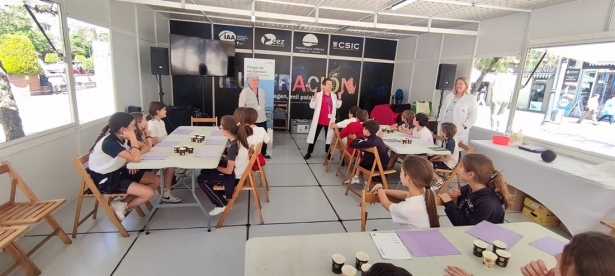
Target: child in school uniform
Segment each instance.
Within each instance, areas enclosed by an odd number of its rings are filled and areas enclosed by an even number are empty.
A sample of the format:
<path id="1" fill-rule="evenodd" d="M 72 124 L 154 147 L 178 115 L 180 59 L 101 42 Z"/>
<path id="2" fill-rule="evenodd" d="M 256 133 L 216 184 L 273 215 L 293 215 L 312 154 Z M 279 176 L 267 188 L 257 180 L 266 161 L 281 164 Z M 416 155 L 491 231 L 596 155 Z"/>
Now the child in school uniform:
<path id="1" fill-rule="evenodd" d="M 369 120 L 363 123 L 363 131 L 364 137 L 360 138 L 356 138 L 350 145 L 352 148 L 359 149 L 374 147 L 376 147 L 380 160 L 382 164 L 388 164 L 389 160 L 388 151 L 386 146 L 382 138 L 377 135 L 380 127 L 377 121 L 373 120 Z M 359 166 L 369 169 L 373 166 L 374 162 L 376 162 L 374 154 L 368 152 L 364 152 L 363 159 L 360 161 Z M 353 184 L 360 184 L 358 173 L 350 181 Z M 344 182 L 346 184 L 349 182 L 348 180 Z"/>
<path id="2" fill-rule="evenodd" d="M 340 138 L 347 138 L 346 145 L 348 152 L 352 154 L 354 153 L 354 149 L 350 145 L 352 141 L 357 138 L 364 137 L 363 130 L 363 123 L 368 120 L 369 115 L 366 110 L 360 110 L 356 112 L 358 121 L 348 124 L 348 126 L 340 131 Z"/>
<path id="3" fill-rule="evenodd" d="M 147 150 L 148 146 L 138 141 L 135 134 L 136 124 L 133 116 L 123 112 L 118 112 L 113 114 L 90 150 L 90 153 L 87 172 L 102 193 L 108 194 L 117 193 L 127 193 L 128 196 L 120 200 L 114 200 L 110 204 L 117 218 L 121 221 L 125 218 L 125 214 L 128 210 L 145 203 L 153 197 L 160 184 L 159 178 L 153 173 L 140 170 L 126 169 L 127 162 L 140 162 L 142 150 Z"/>
<path id="4" fill-rule="evenodd" d="M 447 155 L 438 155 L 434 156 L 429 159 L 433 164 L 433 169 L 443 169 L 450 170 L 454 169 L 458 162 L 459 156 L 459 148 L 456 142 L 453 137 L 456 135 L 457 129 L 455 124 L 446 122 L 441 124 L 441 136 L 438 136 L 443 138 L 443 146 L 453 154 Z M 444 183 L 444 179 L 433 171 L 433 177 L 437 180 L 433 187 L 434 192 L 437 192 Z"/>
<path id="5" fill-rule="evenodd" d="M 254 146 L 255 150 L 258 147 L 259 143 L 263 142 L 263 146 L 266 144 L 271 144 L 271 139 L 265 128 L 256 126 L 256 121 L 258 118 L 258 112 L 254 109 L 249 107 L 245 107 L 239 112 L 236 111 L 233 116 L 235 116 L 241 123 L 249 126 L 252 128 L 253 134 L 248 137 L 247 139 L 249 146 Z M 259 162 L 261 166 L 265 166 L 265 157 L 260 153 L 257 162 Z"/>
<path id="6" fill-rule="evenodd" d="M 249 125 L 243 124 L 235 117 L 227 115 L 222 117 L 219 128 L 226 137 L 231 141 L 226 150 L 226 156 L 221 159 L 219 166 L 215 169 L 205 169 L 201 170 L 201 174 L 197 177 L 197 181 L 200 187 L 215 206 L 215 208 L 209 212 L 209 215 L 215 216 L 225 211 L 227 203 L 232 197 L 235 188 L 243 174 L 249 162 L 248 143 L 247 138 L 253 134 L 252 129 Z M 224 191 L 214 191 L 212 186 L 221 184 L 224 186 Z"/>
<path id="7" fill-rule="evenodd" d="M 415 117 L 415 113 L 411 110 L 406 110 L 402 112 L 401 121 L 397 123 L 390 126 L 390 128 L 401 132 L 407 134 L 412 134 L 412 129 L 416 126 L 412 124 Z"/>
<path id="8" fill-rule="evenodd" d="M 430 145 L 434 145 L 432 132 L 427 128 L 427 123 L 428 125 L 429 120 L 428 116 L 423 113 L 417 113 L 413 120 L 413 125 L 415 126 L 412 133 L 413 136 L 419 138 L 419 140 L 424 141 Z"/>
<path id="9" fill-rule="evenodd" d="M 152 147 L 153 147 L 152 141 L 151 132 L 148 128 L 148 122 L 145 116 L 140 112 L 132 112 L 134 113 L 130 113 L 134 118 L 136 123 L 136 127 L 135 131 L 136 137 L 138 141 L 143 143 L 151 148 Z M 142 154 L 146 153 L 147 152 L 142 150 Z"/>
<path id="10" fill-rule="evenodd" d="M 393 189 L 384 189 L 382 184 L 377 184 L 372 188 L 371 193 L 377 194 L 380 202 L 386 210 L 390 211 L 393 222 L 397 224 L 397 229 L 410 229 L 439 227 L 439 217 L 437 213 L 435 199 L 435 194 L 430 188 L 432 181 L 432 166 L 427 160 L 419 156 L 409 155 L 403 162 L 400 174 L 402 185 L 408 188 L 408 191 L 397 190 Z M 387 197 L 391 197 L 404 200 L 398 203 L 392 203 Z"/>
<path id="11" fill-rule="evenodd" d="M 510 207 L 510 196 L 507 189 L 507 184 L 502 175 L 495 167 L 492 160 L 487 156 L 480 154 L 467 154 L 461 160 L 461 166 L 458 175 L 462 181 L 466 181 L 469 184 L 459 189 L 451 189 L 446 193 L 438 194 L 445 206 L 445 211 L 449 219 L 454 226 L 471 225 L 475 225 L 484 220 L 494 223 L 504 223 L 505 210 Z"/>
<path id="12" fill-rule="evenodd" d="M 165 103 L 154 101 L 150 103 L 148 110 L 150 115 L 152 119 L 148 123 L 148 128 L 151 132 L 152 141 L 152 145 L 155 146 L 165 138 L 168 136 L 168 135 L 164 121 L 162 119 L 166 117 L 167 112 Z M 177 168 L 164 168 L 164 189 L 162 197 L 162 202 L 174 203 L 181 202 L 180 198 L 173 195 L 170 189 L 172 185 L 174 174 Z"/>
<path id="13" fill-rule="evenodd" d="M 337 123 L 331 123 L 330 128 L 337 128 L 341 129 L 345 128 L 350 124 L 358 121 L 357 116 L 357 112 L 361 110 L 358 106 L 353 106 L 349 108 L 348 119 L 343 120 Z"/>

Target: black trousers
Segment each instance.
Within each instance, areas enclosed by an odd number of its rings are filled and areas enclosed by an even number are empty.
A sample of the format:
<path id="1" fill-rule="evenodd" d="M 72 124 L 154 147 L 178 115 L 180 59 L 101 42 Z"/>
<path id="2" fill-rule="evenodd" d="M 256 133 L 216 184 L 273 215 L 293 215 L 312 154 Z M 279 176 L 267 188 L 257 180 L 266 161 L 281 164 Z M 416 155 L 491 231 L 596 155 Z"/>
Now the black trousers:
<path id="1" fill-rule="evenodd" d="M 322 125 L 318 124 L 315 133 L 313 142 L 309 144 L 308 148 L 308 152 L 309 154 L 313 153 L 314 147 L 314 145 L 318 137 L 321 130 L 322 129 L 324 128 L 325 136 L 325 143 L 328 131 L 329 126 L 327 125 Z M 329 148 L 330 145 L 326 143 L 325 152 L 328 152 Z"/>
<path id="2" fill-rule="evenodd" d="M 265 122 L 256 123 L 254 124 L 258 127 L 261 127 L 265 129 L 267 132 L 267 121 L 263 121 Z M 267 144 L 265 143 L 263 143 L 261 150 L 262 155 L 266 155 L 267 148 Z"/>

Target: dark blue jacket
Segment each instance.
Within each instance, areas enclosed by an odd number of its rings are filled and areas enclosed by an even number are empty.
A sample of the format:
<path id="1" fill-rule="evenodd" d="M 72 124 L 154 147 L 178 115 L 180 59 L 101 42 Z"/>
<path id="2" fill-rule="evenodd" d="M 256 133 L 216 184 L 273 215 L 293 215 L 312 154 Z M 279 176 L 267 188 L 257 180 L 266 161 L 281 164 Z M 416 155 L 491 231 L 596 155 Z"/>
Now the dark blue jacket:
<path id="1" fill-rule="evenodd" d="M 457 200 L 457 204 L 453 201 L 445 202 L 445 211 L 449 219 L 454 226 L 475 225 L 485 220 L 495 224 L 504 222 L 505 211 L 501 200 L 498 194 L 491 188 L 486 188 L 473 192 L 470 190 L 470 186 L 467 185 L 461 188 L 461 194 Z"/>
<path id="2" fill-rule="evenodd" d="M 381 138 L 374 134 L 372 134 L 371 136 L 358 138 L 350 143 L 350 147 L 357 149 L 363 149 L 372 147 L 376 147 L 378 152 L 383 169 L 385 169 L 389 161 L 389 158 L 386 146 Z M 375 158 L 374 154 L 365 151 L 363 159 L 360 164 L 360 166 L 370 170 L 373 163 L 374 165 Z"/>

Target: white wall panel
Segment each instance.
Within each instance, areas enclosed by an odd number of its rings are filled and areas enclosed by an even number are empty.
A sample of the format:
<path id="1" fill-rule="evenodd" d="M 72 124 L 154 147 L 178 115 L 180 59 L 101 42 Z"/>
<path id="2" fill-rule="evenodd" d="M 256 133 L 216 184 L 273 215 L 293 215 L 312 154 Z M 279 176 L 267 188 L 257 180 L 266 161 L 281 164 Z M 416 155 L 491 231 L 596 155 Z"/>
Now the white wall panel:
<path id="1" fill-rule="evenodd" d="M 108 12 L 109 12 L 108 1 L 102 0 L 64 0 L 64 5 L 62 8 L 68 13 L 68 17 L 92 24 L 103 27 L 109 27 Z"/>
<path id="2" fill-rule="evenodd" d="M 435 90 L 435 86 L 437 75 L 439 61 L 417 61 L 414 68 L 413 75 L 412 86 L 410 96 L 410 102 L 417 101 L 431 101 L 433 97 Z"/>
<path id="3" fill-rule="evenodd" d="M 460 35 L 444 34 L 444 40 L 442 46 L 441 59 L 448 58 L 469 58 L 471 59 L 474 53 L 474 48 L 476 40 L 476 36 Z"/>
<path id="4" fill-rule="evenodd" d="M 90 126 L 86 128 L 80 128 L 80 135 L 81 143 L 80 154 L 82 155 L 88 152 L 93 145 L 96 138 L 101 134 L 102 128 L 107 125 L 108 116 L 104 121 L 98 124 Z"/>
<path id="5" fill-rule="evenodd" d="M 137 24 L 139 39 L 144 40 L 155 43 L 156 41 L 155 14 L 154 10 L 147 6 L 143 5 L 137 5 Z"/>
<path id="6" fill-rule="evenodd" d="M 397 48 L 396 60 L 399 61 L 413 61 L 414 59 L 415 52 L 416 48 L 417 37 L 410 37 L 408 38 L 402 39 L 398 41 Z"/>
<path id="7" fill-rule="evenodd" d="M 112 29 L 116 30 L 117 29 L 127 32 L 136 36 L 136 23 L 135 19 L 136 11 L 136 4 L 132 3 L 110 0 L 110 10 L 111 12 L 110 17 L 110 21 Z"/>
<path id="8" fill-rule="evenodd" d="M 143 102 L 141 105 L 145 110 L 151 101 L 159 101 L 158 92 L 159 91 L 155 75 L 151 75 L 151 66 L 150 47 L 154 47 L 156 45 L 150 41 L 139 40 L 140 56 L 141 80 L 142 96 Z"/>
<path id="9" fill-rule="evenodd" d="M 528 39 L 530 40 L 560 37 L 564 40 L 566 36 L 603 32 L 606 28 L 609 14 L 611 10 L 612 0 L 587 0 L 573 2 L 544 9 L 533 11 L 532 16 Z"/>
<path id="10" fill-rule="evenodd" d="M 125 111 L 127 106 L 132 105 L 141 105 L 140 92 L 139 77 L 138 73 L 140 69 L 137 57 L 139 57 L 137 39 L 134 37 L 130 36 L 114 31 L 111 32 L 112 56 L 115 79 L 115 87 L 118 111 Z"/>
<path id="11" fill-rule="evenodd" d="M 156 23 L 157 41 L 156 41 L 159 45 L 160 47 L 167 47 L 169 43 L 170 30 L 169 29 L 169 19 L 163 15 L 159 13 L 156 13 L 155 17 Z M 165 46 L 160 46 L 161 43 L 162 44 L 167 45 Z"/>
<path id="12" fill-rule="evenodd" d="M 478 38 L 476 57 L 512 56 L 519 55 L 523 48 L 525 41 L 525 34 L 529 17 L 529 13 L 520 13 L 509 16 L 481 22 Z"/>
<path id="13" fill-rule="evenodd" d="M 428 33 L 430 34 L 425 34 L 418 36 L 418 43 L 416 57 L 416 61 L 438 61 L 440 54 L 440 50 L 442 39 L 442 34 Z"/>
<path id="14" fill-rule="evenodd" d="M 393 79 L 391 95 L 394 95 L 397 89 L 402 89 L 404 93 L 404 101 L 406 104 L 409 100 L 409 96 L 411 85 L 413 70 L 413 62 L 405 62 L 401 63 L 395 63 L 395 74 Z"/>

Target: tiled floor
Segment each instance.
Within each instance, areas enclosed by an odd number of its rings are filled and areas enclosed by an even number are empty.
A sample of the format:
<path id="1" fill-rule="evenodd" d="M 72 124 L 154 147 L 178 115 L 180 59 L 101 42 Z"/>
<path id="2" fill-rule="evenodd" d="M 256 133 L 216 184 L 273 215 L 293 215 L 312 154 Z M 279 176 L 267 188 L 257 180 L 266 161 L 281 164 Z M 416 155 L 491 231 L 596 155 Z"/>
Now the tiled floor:
<path id="1" fill-rule="evenodd" d="M 312 158 L 306 163 L 301 156 L 308 150 L 304 135 L 292 135 L 282 132 L 274 132 L 274 143 L 269 152 L 273 159 L 267 161 L 266 169 L 270 184 L 270 203 L 263 201 L 264 225 L 260 225 L 252 195 L 247 192 L 241 194 L 225 223 L 225 227 L 206 232 L 206 222 L 199 208 L 169 208 L 157 210 L 152 219 L 150 236 L 138 231 L 144 227 L 145 219 L 140 217 L 134 212 L 127 217 L 123 224 L 131 234 L 130 238 L 123 238 L 101 211 L 97 220 L 89 220 L 79 228 L 78 235 L 71 245 L 65 245 L 57 238 L 52 239 L 31 257 L 45 275 L 243 275 L 245 242 L 248 238 L 270 236 L 345 232 L 355 232 L 360 230 L 360 220 L 359 198 L 351 194 L 344 196 L 345 187 L 341 185 L 341 177 L 335 177 L 336 164 L 327 173 L 322 163 L 325 154 L 323 140 L 316 146 Z M 388 212 L 379 205 L 370 205 L 367 229 L 390 230 L 395 229 Z M 53 215 L 67 232 L 71 232 L 76 204 L 73 200 Z M 50 229 L 45 223 L 32 230 L 17 242 L 27 251 L 42 239 L 41 234 L 48 233 Z M 519 213 L 507 213 L 506 222 L 530 221 Z M 207 211 L 214 207 L 199 189 L 197 194 Z M 0 252 L 0 268 L 9 267 L 11 261 L 4 252 Z M 188 190 L 179 189 L 174 192 L 188 202 L 191 198 Z M 451 226 L 442 209 L 439 209 L 441 227 Z M 389 182 L 394 186 L 399 179 L 397 175 L 390 175 Z M 19 267 L 10 275 L 24 275 Z M 555 226 L 553 230 L 562 235 L 569 236 Z M 213 217 L 212 226 L 217 223 L 218 217 Z"/>

